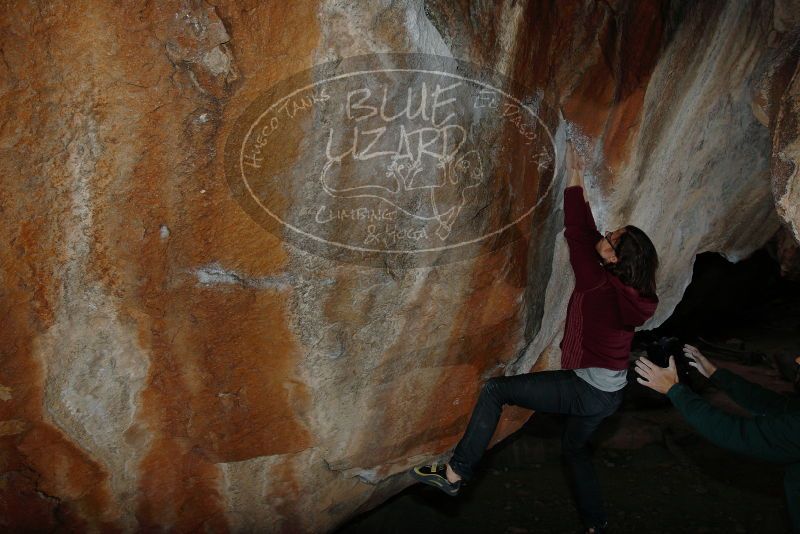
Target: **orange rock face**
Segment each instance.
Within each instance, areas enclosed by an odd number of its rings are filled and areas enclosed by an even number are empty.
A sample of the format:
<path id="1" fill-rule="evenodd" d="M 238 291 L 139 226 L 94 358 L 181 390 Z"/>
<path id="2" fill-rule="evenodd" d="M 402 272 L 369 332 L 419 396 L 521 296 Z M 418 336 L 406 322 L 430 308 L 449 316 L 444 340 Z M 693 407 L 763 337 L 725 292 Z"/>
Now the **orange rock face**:
<path id="1" fill-rule="evenodd" d="M 761 246 L 783 222 L 797 239 L 797 49 L 791 36 L 800 18 L 792 2 L 775 1 L 773 9 L 736 2 L 394 2 L 185 2 L 11 2 L 0 19 L 0 176 L 2 307 L 0 390 L 2 466 L 0 526 L 5 530 L 232 532 L 318 532 L 329 530 L 410 485 L 409 467 L 448 454 L 463 431 L 485 378 L 558 367 L 560 337 L 572 282 L 562 235 L 563 146 L 569 136 L 587 160 L 587 192 L 602 230 L 631 222 L 649 233 L 661 254 L 660 309 L 645 329 L 668 318 L 689 280 L 695 253 L 712 249 L 738 260 Z M 377 80 L 394 90 L 388 104 L 396 106 L 414 85 L 382 63 L 382 72 L 330 96 L 327 108 L 301 91 L 285 127 L 263 138 L 262 190 L 251 191 L 253 199 L 270 200 L 268 217 L 242 200 L 246 189 L 231 173 L 232 139 L 248 140 L 243 120 L 282 80 L 317 88 L 317 66 L 341 59 L 388 52 L 426 54 L 467 61 L 523 89 L 499 99 L 497 86 L 465 78 L 452 123 L 406 116 L 402 125 L 383 114 L 355 117 L 353 96 Z M 376 119 L 391 123 L 400 141 L 389 165 L 361 150 L 327 162 L 323 133 L 340 125 L 353 137 L 377 131 Z M 381 225 L 405 216 L 402 252 L 354 251 L 368 227 L 359 217 L 375 212 Z M 508 406 L 491 443 L 496 443 L 518 428 L 531 412 Z M 425 72 L 427 88 L 443 87 L 457 72 Z M 312 232 L 325 193 L 327 225 L 318 235 Z M 450 243 L 472 237 L 469 253 L 452 255 Z M 437 243 L 420 263 L 417 251 Z"/>

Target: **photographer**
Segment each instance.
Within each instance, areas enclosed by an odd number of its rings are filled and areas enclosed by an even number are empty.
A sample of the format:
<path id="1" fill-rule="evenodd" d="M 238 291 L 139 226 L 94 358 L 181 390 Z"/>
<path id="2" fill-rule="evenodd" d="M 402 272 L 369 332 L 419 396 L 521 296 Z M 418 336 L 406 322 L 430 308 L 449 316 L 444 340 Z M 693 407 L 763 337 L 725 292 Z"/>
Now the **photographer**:
<path id="1" fill-rule="evenodd" d="M 662 368 L 643 356 L 636 361 L 637 381 L 654 390 L 667 395 L 689 424 L 700 434 L 718 446 L 761 459 L 787 465 L 784 485 L 793 531 L 800 533 L 800 399 L 783 396 L 748 381 L 726 369 L 718 369 L 694 346 L 684 344 L 683 351 L 685 356 L 691 360 L 689 364 L 723 391 L 738 404 L 753 414 L 752 418 L 737 416 L 717 409 L 678 380 L 674 357 L 670 355 L 668 367 Z M 800 364 L 800 356 L 795 361 Z"/>

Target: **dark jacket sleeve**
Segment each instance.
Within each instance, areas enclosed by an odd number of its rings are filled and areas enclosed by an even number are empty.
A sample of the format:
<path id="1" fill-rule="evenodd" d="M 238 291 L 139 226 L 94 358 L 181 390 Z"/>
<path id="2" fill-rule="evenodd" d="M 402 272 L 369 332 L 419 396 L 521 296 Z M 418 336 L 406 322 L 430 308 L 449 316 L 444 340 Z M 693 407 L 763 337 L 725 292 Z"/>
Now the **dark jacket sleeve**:
<path id="1" fill-rule="evenodd" d="M 597 230 L 588 202 L 584 201 L 582 187 L 578 186 L 566 187 L 564 194 L 564 210 L 565 230 L 564 234 L 569 248 L 570 260 L 575 276 L 577 290 L 586 290 L 595 287 L 602 281 L 603 273 L 603 268 L 600 264 L 600 257 L 595 248 L 596 244 L 602 237 Z"/>
<path id="2" fill-rule="evenodd" d="M 738 404 L 752 413 L 758 415 L 777 415 L 791 413 L 800 413 L 800 398 L 794 398 L 782 395 L 753 383 L 726 369 L 720 368 L 712 374 L 710 380 Z"/>
<path id="3" fill-rule="evenodd" d="M 718 446 L 765 460 L 783 463 L 792 463 L 800 461 L 800 414 L 760 415 L 750 418 L 743 417 L 727 413 L 713 406 L 706 400 L 695 393 L 684 384 L 678 383 L 670 388 L 667 395 L 689 424 L 700 434 Z"/>

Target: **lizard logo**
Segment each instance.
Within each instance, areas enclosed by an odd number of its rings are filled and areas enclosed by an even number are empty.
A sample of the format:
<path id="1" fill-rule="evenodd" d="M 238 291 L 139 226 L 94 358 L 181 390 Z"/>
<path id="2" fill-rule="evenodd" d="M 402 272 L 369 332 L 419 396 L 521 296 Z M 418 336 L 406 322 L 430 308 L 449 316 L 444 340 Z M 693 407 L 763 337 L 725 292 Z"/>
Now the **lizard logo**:
<path id="1" fill-rule="evenodd" d="M 549 127 L 559 121 L 540 94 L 519 87 L 512 81 L 460 60 L 422 54 L 374 54 L 325 63 L 279 82 L 249 105 L 232 127 L 225 148 L 226 175 L 232 194 L 249 215 L 270 232 L 305 251 L 348 262 L 376 266 L 417 267 L 463 260 L 491 251 L 530 234 L 535 224 L 534 212 L 551 193 L 558 159 Z"/>

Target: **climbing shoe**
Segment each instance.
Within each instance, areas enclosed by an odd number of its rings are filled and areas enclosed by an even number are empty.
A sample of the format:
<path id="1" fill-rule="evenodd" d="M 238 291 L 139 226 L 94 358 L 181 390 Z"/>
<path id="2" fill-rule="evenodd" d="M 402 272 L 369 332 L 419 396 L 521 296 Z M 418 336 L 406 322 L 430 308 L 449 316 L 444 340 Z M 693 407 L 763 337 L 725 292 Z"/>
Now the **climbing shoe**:
<path id="1" fill-rule="evenodd" d="M 461 488 L 462 480 L 452 483 L 447 480 L 446 473 L 446 464 L 431 463 L 432 464 L 415 467 L 411 472 L 412 477 L 419 481 L 437 488 L 452 496 L 456 496 Z"/>

